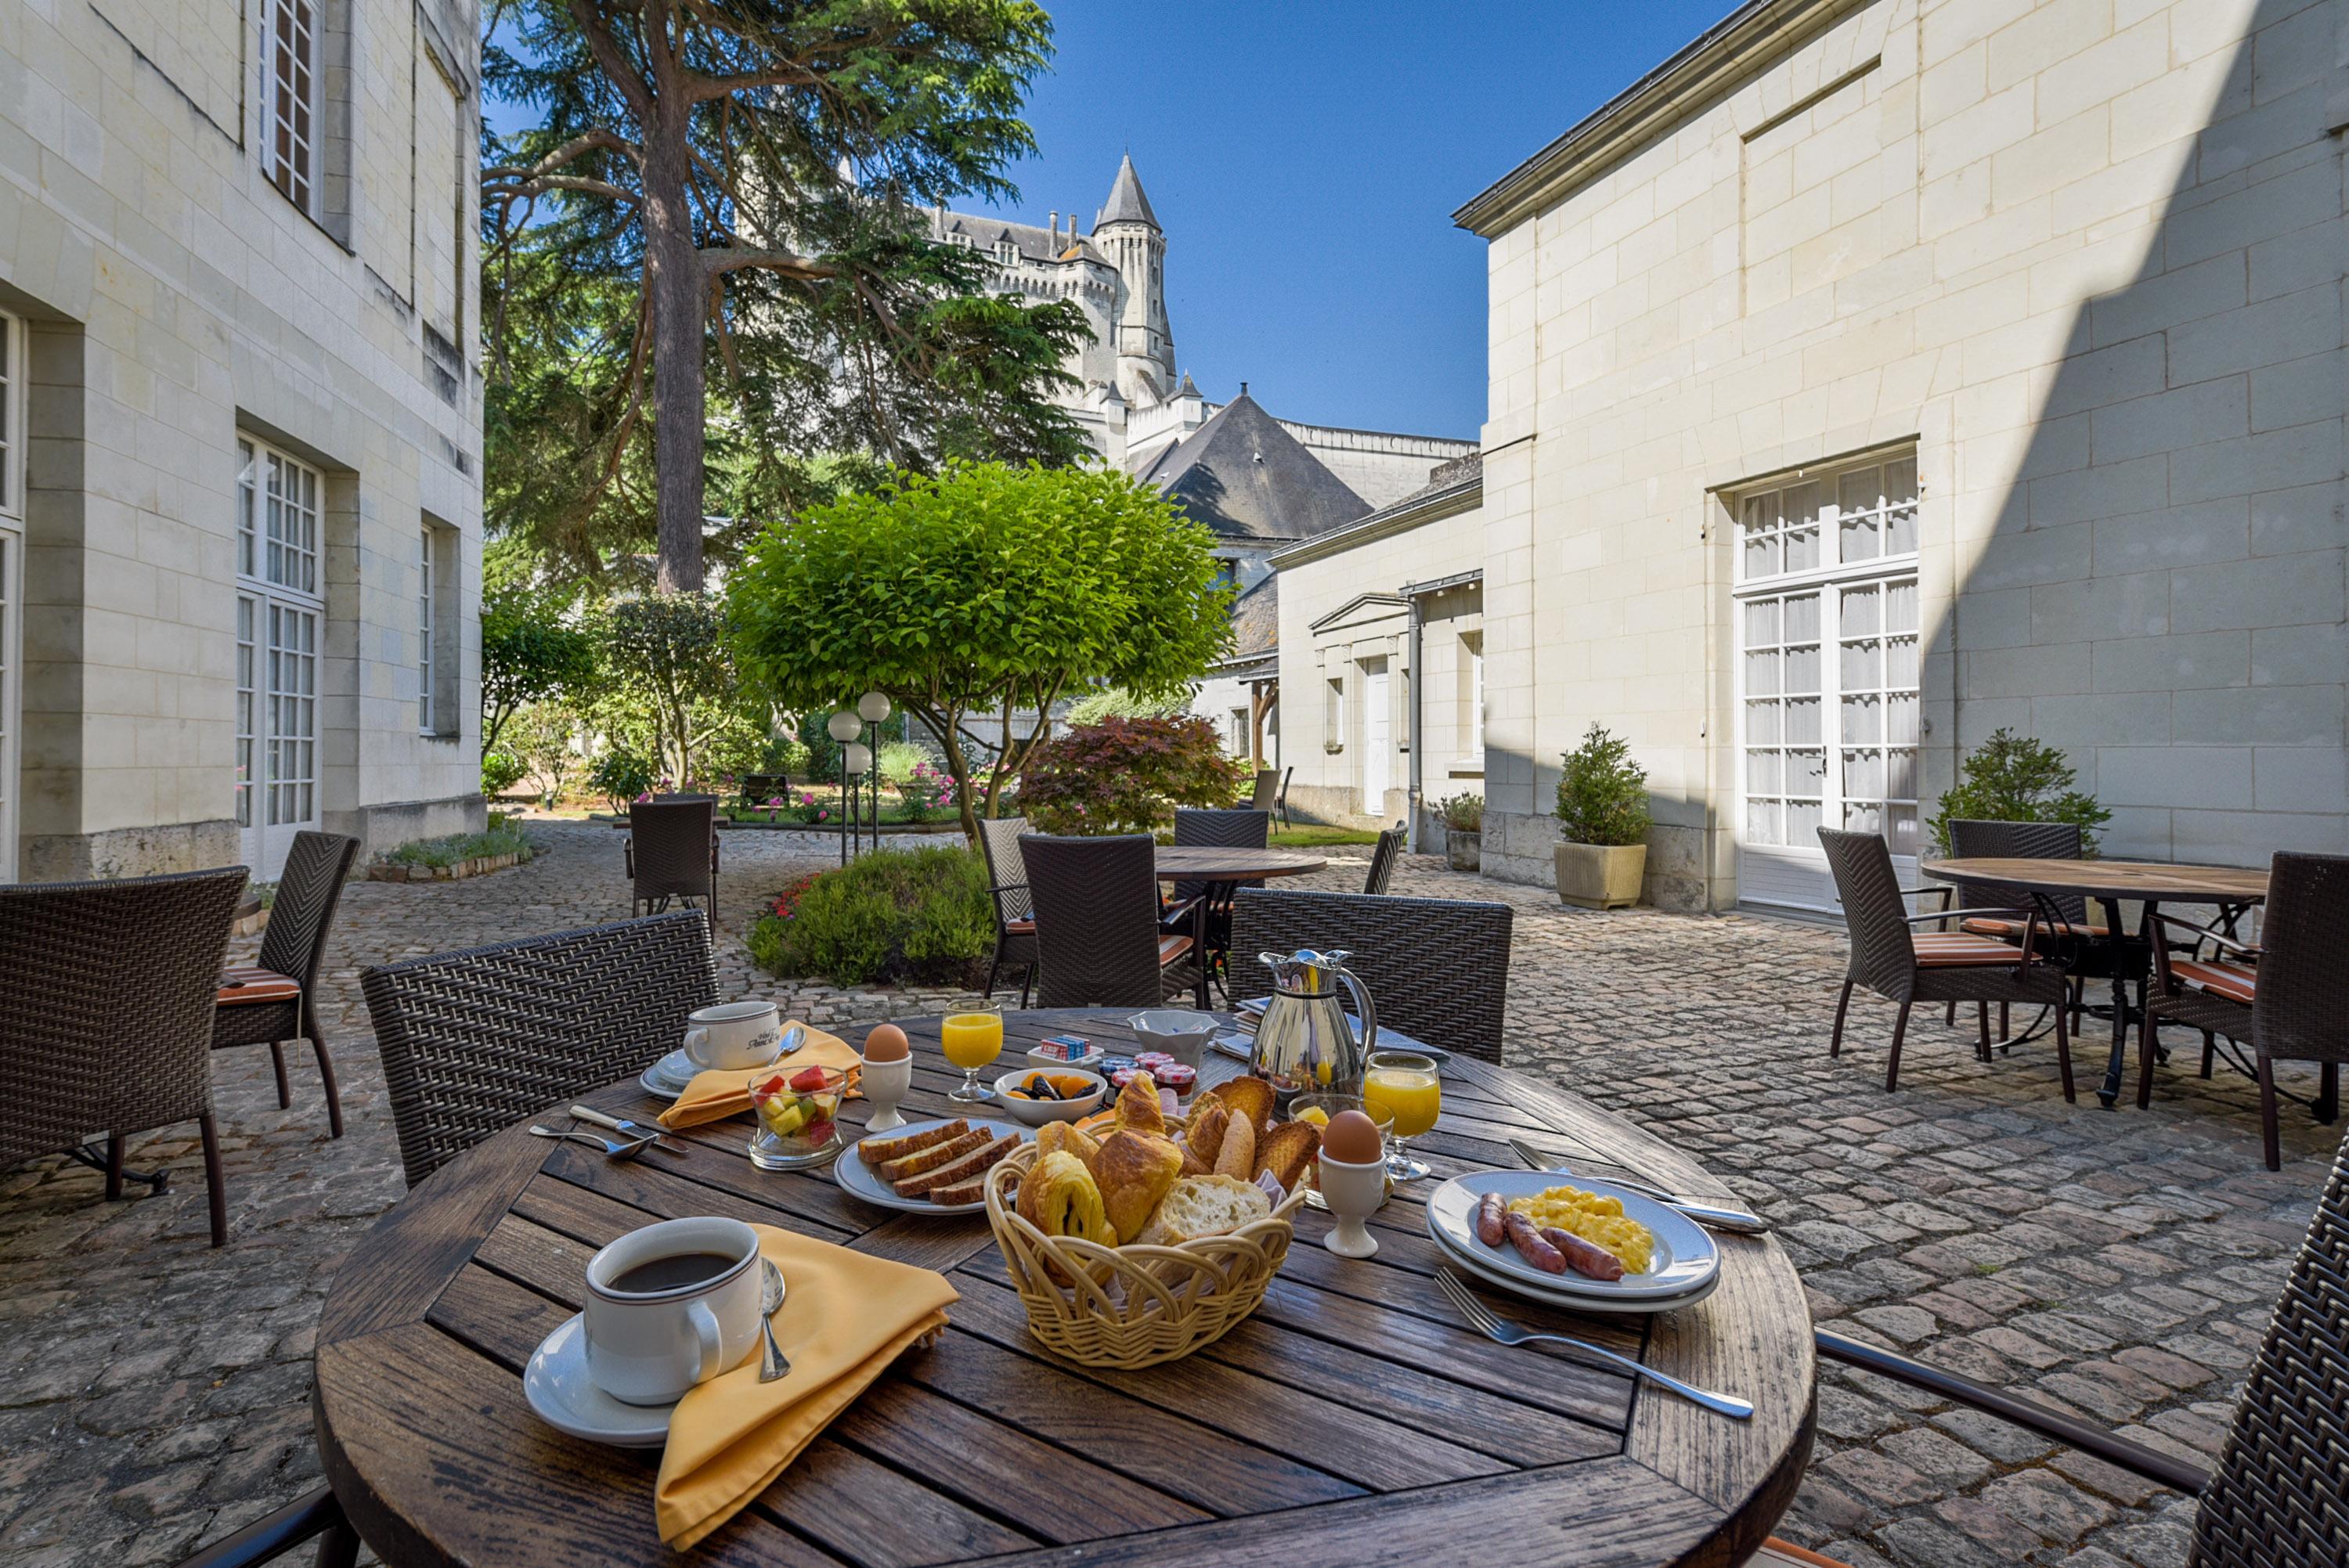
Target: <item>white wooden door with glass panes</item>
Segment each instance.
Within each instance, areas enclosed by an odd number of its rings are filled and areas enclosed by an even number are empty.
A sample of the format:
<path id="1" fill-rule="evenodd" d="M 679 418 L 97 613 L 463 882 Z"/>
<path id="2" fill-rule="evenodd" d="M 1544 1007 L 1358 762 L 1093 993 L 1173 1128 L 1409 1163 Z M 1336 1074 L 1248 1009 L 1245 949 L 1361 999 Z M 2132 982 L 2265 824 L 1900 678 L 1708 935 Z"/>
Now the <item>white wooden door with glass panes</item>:
<path id="1" fill-rule="evenodd" d="M 318 650 L 322 606 L 319 558 L 322 478 L 317 470 L 256 440 L 240 440 L 241 472 L 237 498 L 239 588 L 236 625 L 236 818 L 243 834 L 243 853 L 256 880 L 275 880 L 296 832 L 320 825 L 317 767 Z"/>
<path id="2" fill-rule="evenodd" d="M 1382 658 L 1364 662 L 1362 744 L 1363 791 L 1362 810 L 1367 815 L 1382 816 L 1390 783 L 1392 748 L 1392 696 L 1388 663 Z"/>
<path id="3" fill-rule="evenodd" d="M 1816 832 L 1823 824 L 1886 837 L 1902 878 L 1911 878 L 1920 844 L 1918 754 L 1920 737 L 1916 465 L 1913 454 L 1858 465 L 1740 498 L 1735 620 L 1740 769 L 1738 871 L 1740 901 L 1834 912 L 1838 906 Z"/>
<path id="4" fill-rule="evenodd" d="M 21 710 L 21 591 L 25 472 L 24 387 L 25 330 L 20 319 L 0 311 L 0 882 L 15 882 L 17 872 L 19 760 L 18 732 Z"/>

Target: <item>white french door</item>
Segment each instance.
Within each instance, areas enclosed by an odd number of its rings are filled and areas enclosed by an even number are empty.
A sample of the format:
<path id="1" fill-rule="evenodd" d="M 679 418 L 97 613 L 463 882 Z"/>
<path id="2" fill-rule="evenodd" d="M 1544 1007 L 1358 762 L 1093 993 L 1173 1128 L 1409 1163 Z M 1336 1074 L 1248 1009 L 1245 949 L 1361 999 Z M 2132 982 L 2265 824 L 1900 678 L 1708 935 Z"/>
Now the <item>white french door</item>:
<path id="1" fill-rule="evenodd" d="M 317 470 L 253 439 L 239 441 L 243 467 L 237 490 L 239 589 L 236 608 L 236 819 L 242 833 L 243 856 L 256 881 L 275 880 L 295 832 L 320 825 L 317 761 L 318 655 L 321 612 L 318 569 L 321 477 Z"/>
<path id="2" fill-rule="evenodd" d="M 1382 658 L 1363 661 L 1363 810 L 1366 814 L 1383 817 L 1390 783 L 1392 751 L 1392 699 L 1388 661 Z"/>
<path id="3" fill-rule="evenodd" d="M 1920 845 L 1920 700 L 1916 460 L 1903 456 L 1742 498 L 1736 599 L 1738 747 L 1740 754 L 1738 868 L 1740 901 L 1831 911 L 1838 907 L 1816 833 L 1824 825 L 1883 835 L 1904 878 L 1913 873 Z"/>

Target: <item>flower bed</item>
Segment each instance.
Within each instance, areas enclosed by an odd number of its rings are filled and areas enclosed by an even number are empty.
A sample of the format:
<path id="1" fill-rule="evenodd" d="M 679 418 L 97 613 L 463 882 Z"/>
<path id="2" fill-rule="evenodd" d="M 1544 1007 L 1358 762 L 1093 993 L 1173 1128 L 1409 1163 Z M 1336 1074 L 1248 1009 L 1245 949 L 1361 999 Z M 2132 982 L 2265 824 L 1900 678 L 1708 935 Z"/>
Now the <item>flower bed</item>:
<path id="1" fill-rule="evenodd" d="M 485 831 L 410 841 L 379 855 L 367 867 L 367 880 L 391 882 L 421 882 L 460 880 L 523 863 L 534 857 L 535 848 L 521 831 L 502 823 Z"/>
<path id="2" fill-rule="evenodd" d="M 771 910 L 754 924 L 746 940 L 754 964 L 781 977 L 819 976 L 839 984 L 968 985 L 978 978 L 993 946 L 994 927 L 984 863 L 977 852 L 957 845 L 883 851 L 864 856 L 844 867 L 801 878 L 779 892 Z"/>

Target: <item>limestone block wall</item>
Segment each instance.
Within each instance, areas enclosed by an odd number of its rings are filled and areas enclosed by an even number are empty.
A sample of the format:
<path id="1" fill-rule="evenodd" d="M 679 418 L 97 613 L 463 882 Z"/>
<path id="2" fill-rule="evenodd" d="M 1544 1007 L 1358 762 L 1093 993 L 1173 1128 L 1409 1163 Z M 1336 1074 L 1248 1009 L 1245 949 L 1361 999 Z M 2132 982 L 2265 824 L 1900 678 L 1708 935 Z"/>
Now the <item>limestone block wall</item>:
<path id="1" fill-rule="evenodd" d="M 477 823 L 481 449 L 473 227 L 462 193 L 473 180 L 478 22 L 470 5 L 327 6 L 322 17 L 322 86 L 351 104 L 322 167 L 350 170 L 340 222 L 326 188 L 315 216 L 269 185 L 260 167 L 258 13 L 162 0 L 32 1 L 0 26 L 0 304 L 33 326 L 19 873 L 29 878 L 129 873 L 234 861 L 235 495 L 240 433 L 272 442 L 325 471 L 319 741 L 323 822 L 384 846 L 398 838 Z M 428 738 L 418 727 L 417 539 L 427 514 L 454 532 L 454 728 Z M 419 300 L 457 334 L 435 352 Z M 339 34 L 351 41 L 340 65 L 325 42 Z"/>
<path id="2" fill-rule="evenodd" d="M 2349 851 L 2343 393 L 2344 12 L 2304 0 L 1971 4 L 1820 0 L 1805 32 L 1719 45 L 1754 50 L 1710 92 L 1488 225 L 1490 403 L 1483 466 L 1488 726 L 1487 872 L 1547 882 L 1537 832 L 1562 753 L 1595 718 L 1630 738 L 1656 793 L 1649 894 L 1671 907 L 1725 907 L 1736 901 L 1732 515 L 1723 498 L 1749 480 L 1880 447 L 1913 448 L 1919 459 L 1924 801 L 1951 783 L 1959 753 L 2004 725 L 2063 746 L 2114 814 L 2107 853 L 2246 863 L 2282 848 Z"/>

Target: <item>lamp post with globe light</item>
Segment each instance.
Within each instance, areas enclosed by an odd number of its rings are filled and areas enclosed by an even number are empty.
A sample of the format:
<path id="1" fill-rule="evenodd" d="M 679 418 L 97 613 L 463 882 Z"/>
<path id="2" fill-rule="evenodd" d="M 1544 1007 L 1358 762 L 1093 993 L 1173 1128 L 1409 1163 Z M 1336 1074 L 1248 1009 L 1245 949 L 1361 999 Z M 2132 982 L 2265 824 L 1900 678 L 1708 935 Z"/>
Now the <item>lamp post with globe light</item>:
<path id="1" fill-rule="evenodd" d="M 886 695 L 876 690 L 868 690 L 856 702 L 856 714 L 874 730 L 872 752 L 875 759 L 869 769 L 873 822 L 874 829 L 874 848 L 878 847 L 881 803 L 880 799 L 881 776 L 877 765 L 877 755 L 881 742 L 879 727 L 892 714 L 892 704 Z"/>
<path id="2" fill-rule="evenodd" d="M 854 744 L 863 730 L 863 721 L 855 711 L 843 710 L 834 713 L 826 721 L 827 733 L 840 747 L 841 770 L 841 799 L 844 813 L 848 816 L 848 827 L 853 828 L 855 820 L 850 784 L 851 775 L 858 770 L 852 763 L 852 753 L 869 754 L 864 747 Z M 841 861 L 844 867 L 850 856 L 850 840 L 844 830 L 841 841 Z"/>

